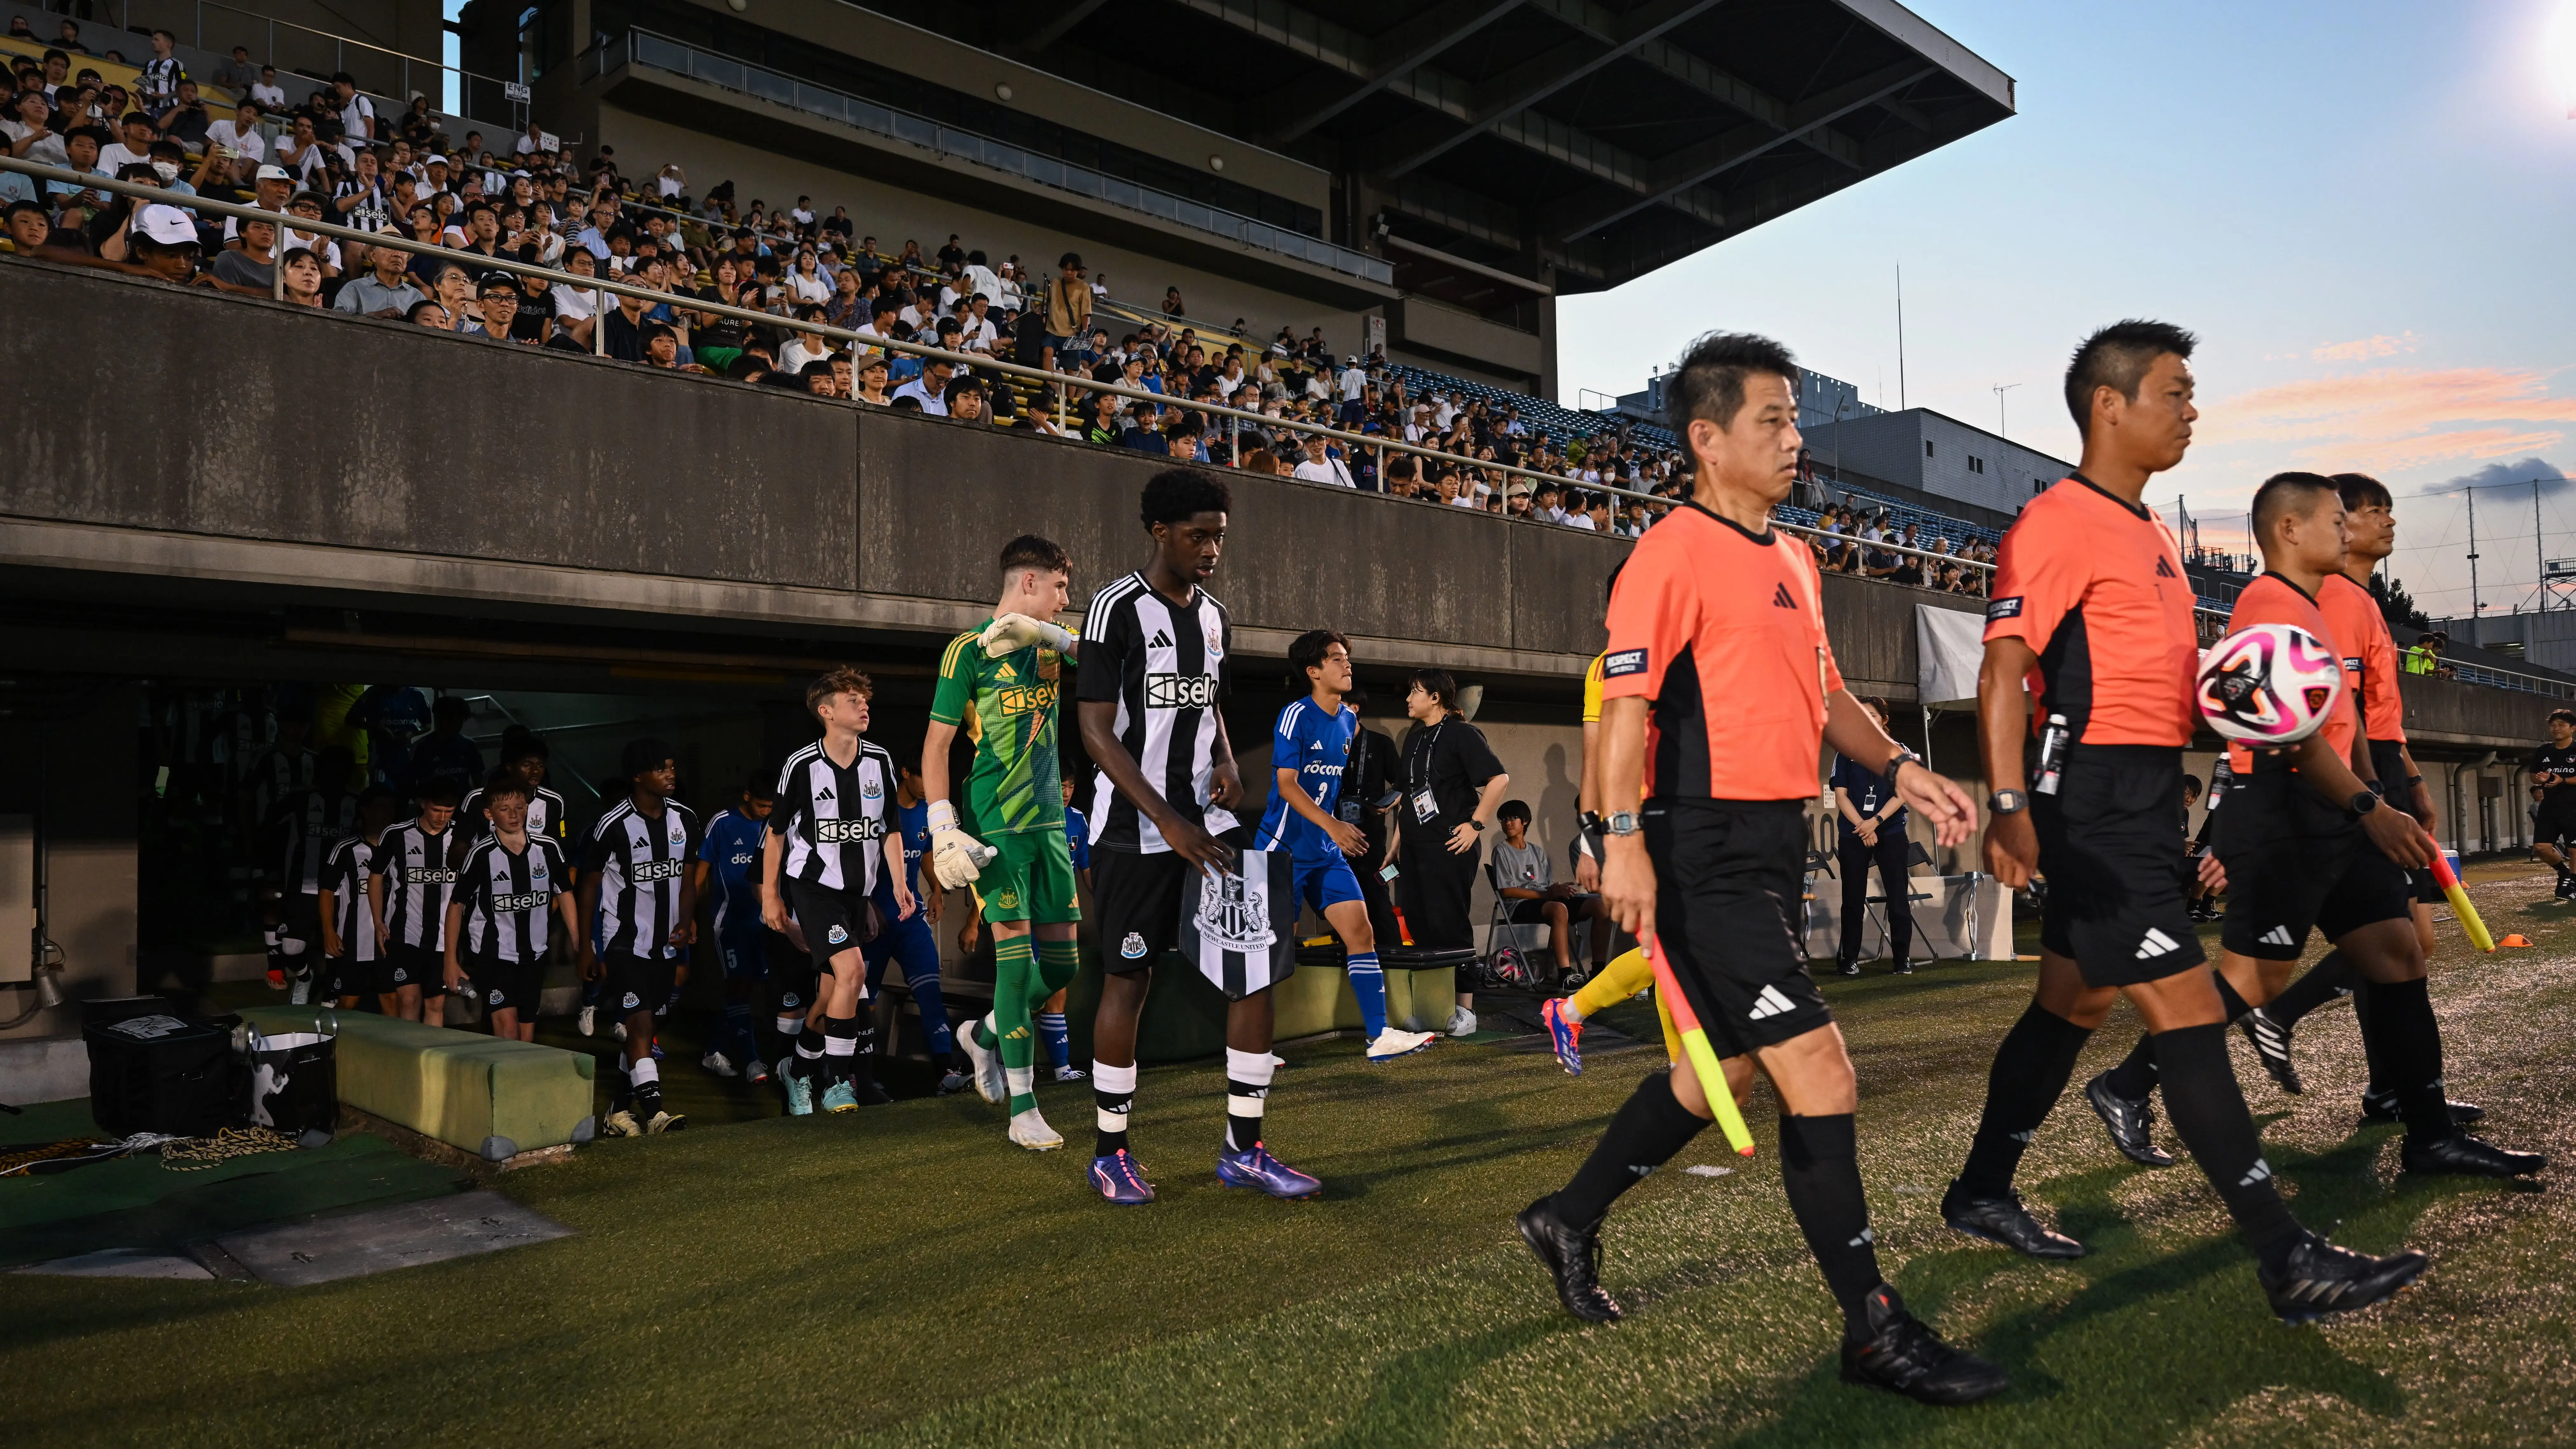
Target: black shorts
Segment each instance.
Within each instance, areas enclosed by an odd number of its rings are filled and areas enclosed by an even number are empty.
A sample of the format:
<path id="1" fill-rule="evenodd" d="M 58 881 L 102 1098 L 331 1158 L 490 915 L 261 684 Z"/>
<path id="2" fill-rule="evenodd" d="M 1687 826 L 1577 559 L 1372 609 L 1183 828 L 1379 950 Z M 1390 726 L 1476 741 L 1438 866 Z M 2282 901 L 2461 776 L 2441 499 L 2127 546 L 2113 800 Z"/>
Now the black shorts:
<path id="1" fill-rule="evenodd" d="M 1184 884 L 1194 866 L 1177 852 L 1147 853 L 1094 846 L 1091 856 L 1095 910 L 1104 967 L 1110 974 L 1128 974 L 1148 969 L 1178 943 L 1178 913 Z"/>
<path id="2" fill-rule="evenodd" d="M 305 950 L 297 955 L 305 961 L 318 961 L 324 950 L 318 896 L 297 892 L 283 895 L 278 904 L 280 939 L 292 939 L 304 944 Z"/>
<path id="3" fill-rule="evenodd" d="M 542 959 L 532 962 L 507 962 L 492 956 L 461 957 L 471 979 L 473 995 L 487 1011 L 514 1010 L 522 1021 L 535 1021 L 543 988 L 545 964 Z"/>
<path id="4" fill-rule="evenodd" d="M 1786 1042 L 1831 1022 L 1832 1016 L 1808 970 L 1795 928 L 1807 841 L 1804 801 L 1743 802 L 1681 800 L 1647 803 L 1642 830 L 1657 879 L 1656 936 L 1695 1013 L 1722 1057 Z"/>
<path id="5" fill-rule="evenodd" d="M 417 987 L 425 997 L 445 994 L 444 951 L 395 942 L 386 945 L 382 979 L 389 982 L 383 989 L 389 991 L 405 987 Z"/>
<path id="6" fill-rule="evenodd" d="M 2534 816 L 2534 838 L 2537 843 L 2563 845 L 2576 838 L 2576 786 L 2566 786 L 2551 790 L 2542 799 Z"/>
<path id="7" fill-rule="evenodd" d="M 828 972 L 834 955 L 858 950 L 881 930 L 881 918 L 865 891 L 851 888 L 837 890 L 791 878 L 784 883 L 793 913 L 806 938 L 816 973 Z"/>
<path id="8" fill-rule="evenodd" d="M 2291 961 L 2301 956 L 2312 925 L 2331 940 L 2380 921 L 2410 918 L 2415 892 L 2404 869 L 2384 855 L 2347 811 L 2319 798 L 2286 770 L 2260 772 L 2231 793 L 2229 825 L 2218 843 L 2229 882 L 2222 942 L 2229 952 L 2262 960 Z"/>
<path id="9" fill-rule="evenodd" d="M 2056 795 L 2032 794 L 2029 807 L 2039 847 L 2039 870 L 2048 882 L 2042 909 L 2041 941 L 2045 950 L 2073 960 L 2089 988 L 2113 988 L 2162 979 L 2207 962 L 2188 913 L 2192 884 L 2184 850 L 2181 750 L 2154 746 L 2078 744 L 2070 748 Z M 2232 787 L 2225 804 L 2232 825 L 2238 802 Z"/>
<path id="10" fill-rule="evenodd" d="M 331 959 L 329 966 L 336 977 L 335 996 L 361 996 L 389 994 L 396 988 L 391 978 L 390 962 L 380 954 L 370 960 L 360 961 L 344 957 Z"/>
<path id="11" fill-rule="evenodd" d="M 640 1012 L 649 1014 L 659 1010 L 672 998 L 679 961 L 669 957 L 650 957 L 612 951 L 599 957 L 603 968 L 601 1004 L 616 1018 Z"/>

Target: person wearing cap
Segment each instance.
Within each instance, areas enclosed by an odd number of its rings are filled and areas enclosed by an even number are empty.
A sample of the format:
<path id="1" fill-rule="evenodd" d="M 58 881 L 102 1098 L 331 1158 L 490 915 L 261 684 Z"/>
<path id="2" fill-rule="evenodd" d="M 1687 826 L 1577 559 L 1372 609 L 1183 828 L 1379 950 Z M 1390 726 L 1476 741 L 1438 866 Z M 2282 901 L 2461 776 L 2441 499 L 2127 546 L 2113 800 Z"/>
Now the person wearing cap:
<path id="1" fill-rule="evenodd" d="M 402 251 L 381 246 L 369 249 L 369 271 L 343 285 L 333 304 L 335 310 L 351 315 L 399 320 L 406 318 L 412 307 L 425 299 L 422 291 L 413 284 L 406 269 L 409 256 Z"/>
<path id="2" fill-rule="evenodd" d="M 856 401 L 878 406 L 890 406 L 893 400 L 887 389 L 889 366 L 885 356 L 878 353 L 869 353 L 857 359 L 852 397 Z"/>
<path id="3" fill-rule="evenodd" d="M 272 163 L 259 166 L 253 174 L 253 205 L 263 210 L 284 213 L 295 188 L 294 177 L 285 167 Z M 224 228 L 224 238 L 228 248 L 240 238 L 240 223 L 238 218 L 227 217 Z"/>
<path id="4" fill-rule="evenodd" d="M 476 283 L 474 306 L 458 330 L 465 335 L 507 342 L 521 301 L 520 291 L 514 279 L 507 272 L 491 271 L 483 274 Z"/>

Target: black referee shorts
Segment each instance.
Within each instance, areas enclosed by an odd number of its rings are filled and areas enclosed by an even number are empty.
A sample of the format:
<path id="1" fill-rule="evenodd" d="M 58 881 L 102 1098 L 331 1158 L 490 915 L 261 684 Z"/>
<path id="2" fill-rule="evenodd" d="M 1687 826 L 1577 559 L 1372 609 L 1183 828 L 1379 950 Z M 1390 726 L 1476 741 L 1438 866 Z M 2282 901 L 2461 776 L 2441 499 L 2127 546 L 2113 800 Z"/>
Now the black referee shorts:
<path id="1" fill-rule="evenodd" d="M 1832 1022 L 1831 1014 L 1809 973 L 1794 924 L 1803 889 L 1806 830 L 1804 800 L 1750 802 L 1680 800 L 1649 802 L 1643 813 L 1643 834 L 1657 877 L 1656 937 L 1699 1021 L 1722 1057 L 1780 1044 Z"/>
<path id="2" fill-rule="evenodd" d="M 2162 979 L 2207 962 L 2189 915 L 2190 877 L 2184 853 L 2181 750 L 2158 746 L 2072 745 L 2055 795 L 2032 794 L 2029 806 L 2039 845 L 2039 868 L 2047 883 L 2040 934 L 2044 949 L 2075 961 L 2089 988 L 2113 988 Z M 2239 801 L 2232 788 L 2225 805 L 2232 830 Z"/>
<path id="3" fill-rule="evenodd" d="M 2534 818 L 2535 842 L 2563 846 L 2576 839 L 2576 786 L 2566 786 L 2548 791 L 2540 803 Z"/>
<path id="4" fill-rule="evenodd" d="M 2410 918 L 2416 892 L 2405 871 L 2372 844 L 2358 821 L 2341 808 L 2320 799 L 2291 772 L 2281 769 L 2260 771 L 2249 781 L 2241 780 L 2228 805 L 2232 815 L 2218 847 L 2229 878 L 2222 943 L 2229 952 L 2262 960 L 2298 960 L 2312 925 L 2331 941 L 2379 921 Z"/>

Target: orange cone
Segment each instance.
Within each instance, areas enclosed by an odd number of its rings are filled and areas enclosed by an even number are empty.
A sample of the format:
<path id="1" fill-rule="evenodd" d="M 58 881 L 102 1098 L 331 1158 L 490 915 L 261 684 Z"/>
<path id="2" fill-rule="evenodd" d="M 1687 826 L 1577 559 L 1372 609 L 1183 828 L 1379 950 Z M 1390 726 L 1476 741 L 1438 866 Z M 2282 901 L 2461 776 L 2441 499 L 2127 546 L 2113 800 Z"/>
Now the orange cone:
<path id="1" fill-rule="evenodd" d="M 2517 933 L 2508 935 L 2497 943 L 2500 947 L 2532 947 L 2534 943 L 2522 935 Z"/>

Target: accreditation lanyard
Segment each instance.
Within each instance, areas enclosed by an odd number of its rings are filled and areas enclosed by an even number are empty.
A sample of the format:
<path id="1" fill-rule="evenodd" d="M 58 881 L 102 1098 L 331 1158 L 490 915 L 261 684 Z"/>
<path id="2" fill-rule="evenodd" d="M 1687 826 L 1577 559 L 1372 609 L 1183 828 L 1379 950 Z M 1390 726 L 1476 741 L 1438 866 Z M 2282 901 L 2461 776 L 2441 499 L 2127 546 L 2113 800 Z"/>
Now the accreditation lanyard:
<path id="1" fill-rule="evenodd" d="M 1434 727 L 1422 747 L 1408 762 L 1408 782 L 1417 820 L 1424 825 L 1430 825 L 1440 813 L 1431 789 L 1430 780 L 1432 761 L 1441 734 L 1449 720 L 1444 716 L 1442 722 Z"/>

